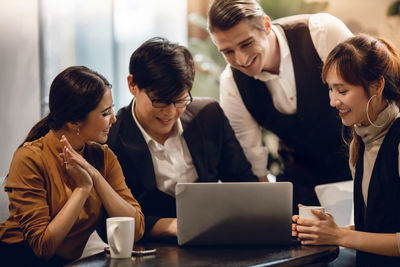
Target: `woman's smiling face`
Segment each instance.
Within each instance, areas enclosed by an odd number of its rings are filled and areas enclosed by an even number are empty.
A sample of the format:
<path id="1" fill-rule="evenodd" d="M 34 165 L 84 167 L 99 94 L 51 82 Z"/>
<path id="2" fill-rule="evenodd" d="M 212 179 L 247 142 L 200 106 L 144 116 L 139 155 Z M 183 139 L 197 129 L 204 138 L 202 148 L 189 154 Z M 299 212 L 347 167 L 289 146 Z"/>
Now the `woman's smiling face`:
<path id="1" fill-rule="evenodd" d="M 329 89 L 330 105 L 338 110 L 343 124 L 346 126 L 351 126 L 355 124 L 359 124 L 368 125 L 370 124 L 367 117 L 366 112 L 366 108 L 369 98 L 364 89 L 361 85 L 353 85 L 348 83 L 343 80 L 336 70 L 336 66 L 332 65 L 329 69 L 326 76 L 326 81 L 329 85 Z"/>
<path id="2" fill-rule="evenodd" d="M 113 109 L 113 101 L 111 89 L 107 89 L 97 107 L 89 113 L 86 119 L 82 123 L 80 127 L 79 132 L 80 137 L 85 141 L 94 141 L 100 143 L 105 143 L 107 140 L 109 131 L 112 125 L 116 120 Z"/>

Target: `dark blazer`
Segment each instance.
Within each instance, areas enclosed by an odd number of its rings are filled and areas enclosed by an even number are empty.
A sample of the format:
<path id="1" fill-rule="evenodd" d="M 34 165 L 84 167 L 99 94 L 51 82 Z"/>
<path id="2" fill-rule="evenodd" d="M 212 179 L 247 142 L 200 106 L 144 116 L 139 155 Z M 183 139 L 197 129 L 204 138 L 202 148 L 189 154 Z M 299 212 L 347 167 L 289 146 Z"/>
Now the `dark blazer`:
<path id="1" fill-rule="evenodd" d="M 199 177 L 197 182 L 215 182 L 219 180 L 227 182 L 258 181 L 257 177 L 252 174 L 250 164 L 247 160 L 240 145 L 237 140 L 231 127 L 220 106 L 215 100 L 208 98 L 194 98 L 193 102 L 188 106 L 180 118 L 183 126 L 183 133 Z M 145 237 L 160 218 L 176 218 L 175 198 L 157 189 L 153 164 L 150 152 L 140 130 L 133 119 L 131 111 L 132 107 L 132 102 L 128 106 L 121 109 L 117 115 L 117 121 L 111 128 L 108 141 L 109 146 L 117 156 L 124 172 L 126 183 L 141 206 L 145 217 Z"/>

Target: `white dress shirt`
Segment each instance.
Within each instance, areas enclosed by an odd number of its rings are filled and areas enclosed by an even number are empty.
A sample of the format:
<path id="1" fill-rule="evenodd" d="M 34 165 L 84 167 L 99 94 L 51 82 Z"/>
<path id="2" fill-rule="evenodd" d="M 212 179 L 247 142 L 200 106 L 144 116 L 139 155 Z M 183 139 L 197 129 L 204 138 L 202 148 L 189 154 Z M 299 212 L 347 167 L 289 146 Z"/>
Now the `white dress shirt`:
<path id="1" fill-rule="evenodd" d="M 152 158 L 157 186 L 159 190 L 175 197 L 175 185 L 179 182 L 194 182 L 199 178 L 186 142 L 183 136 L 183 127 L 179 118 L 174 126 L 173 133 L 165 142 L 163 146 L 160 144 L 148 135 L 148 134 L 142 127 L 136 117 L 134 111 L 135 99 L 132 105 L 132 116 L 142 133 L 150 152 Z"/>
<path id="2" fill-rule="evenodd" d="M 268 150 L 262 145 L 261 136 L 261 128 L 248 111 L 242 99 L 237 86 L 234 80 L 230 65 L 228 63 L 220 78 L 220 102 L 223 109 L 231 124 L 248 160 L 251 164 L 253 173 L 259 177 L 267 176 L 267 170 Z M 279 74 L 273 74 L 265 71 L 253 77 L 266 83 L 268 89 L 271 95 L 274 106 L 278 111 L 284 114 L 295 114 L 297 111 L 297 100 L 295 79 L 292 60 L 288 44 L 285 36 L 283 30 L 279 27 L 272 25 L 272 30 L 276 34 L 281 52 L 281 56 Z M 309 28 L 312 40 L 318 54 L 323 62 L 331 50 L 339 43 L 352 36 L 350 30 L 337 18 L 325 13 L 321 13 L 312 15 L 309 20 Z"/>

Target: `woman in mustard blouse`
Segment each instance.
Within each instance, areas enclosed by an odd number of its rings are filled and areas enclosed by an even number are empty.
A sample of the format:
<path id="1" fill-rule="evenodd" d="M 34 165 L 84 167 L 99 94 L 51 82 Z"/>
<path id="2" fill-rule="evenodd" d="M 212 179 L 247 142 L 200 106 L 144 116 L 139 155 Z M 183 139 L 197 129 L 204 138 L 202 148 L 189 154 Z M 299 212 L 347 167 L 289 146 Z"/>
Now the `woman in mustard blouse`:
<path id="1" fill-rule="evenodd" d="M 15 265 L 61 265 L 80 257 L 90 235 L 95 229 L 99 221 L 104 222 L 106 217 L 124 216 L 135 218 L 135 242 L 142 237 L 144 230 L 144 217 L 139 205 L 126 185 L 122 170 L 116 157 L 107 146 L 98 144 L 106 142 L 110 127 L 116 120 L 112 109 L 113 103 L 110 84 L 103 76 L 83 66 L 68 67 L 56 77 L 51 86 L 49 100 L 50 113 L 33 127 L 22 145 L 18 148 L 13 157 L 5 187 L 10 201 L 10 217 L 0 225 L 0 254 L 3 260 L 7 258 Z"/>

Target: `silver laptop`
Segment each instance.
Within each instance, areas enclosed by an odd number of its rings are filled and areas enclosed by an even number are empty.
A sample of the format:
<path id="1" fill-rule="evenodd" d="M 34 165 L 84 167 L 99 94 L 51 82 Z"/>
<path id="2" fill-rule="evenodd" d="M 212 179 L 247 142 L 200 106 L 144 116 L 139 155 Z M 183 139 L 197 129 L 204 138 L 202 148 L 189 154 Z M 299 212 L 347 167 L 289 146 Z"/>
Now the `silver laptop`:
<path id="1" fill-rule="evenodd" d="M 265 183 L 261 182 L 248 182 L 244 183 L 180 183 L 176 185 L 176 201 L 178 232 L 178 245 L 208 245 L 227 244 L 231 245 L 246 244 L 291 244 L 292 190 L 292 184 L 288 182 Z"/>

